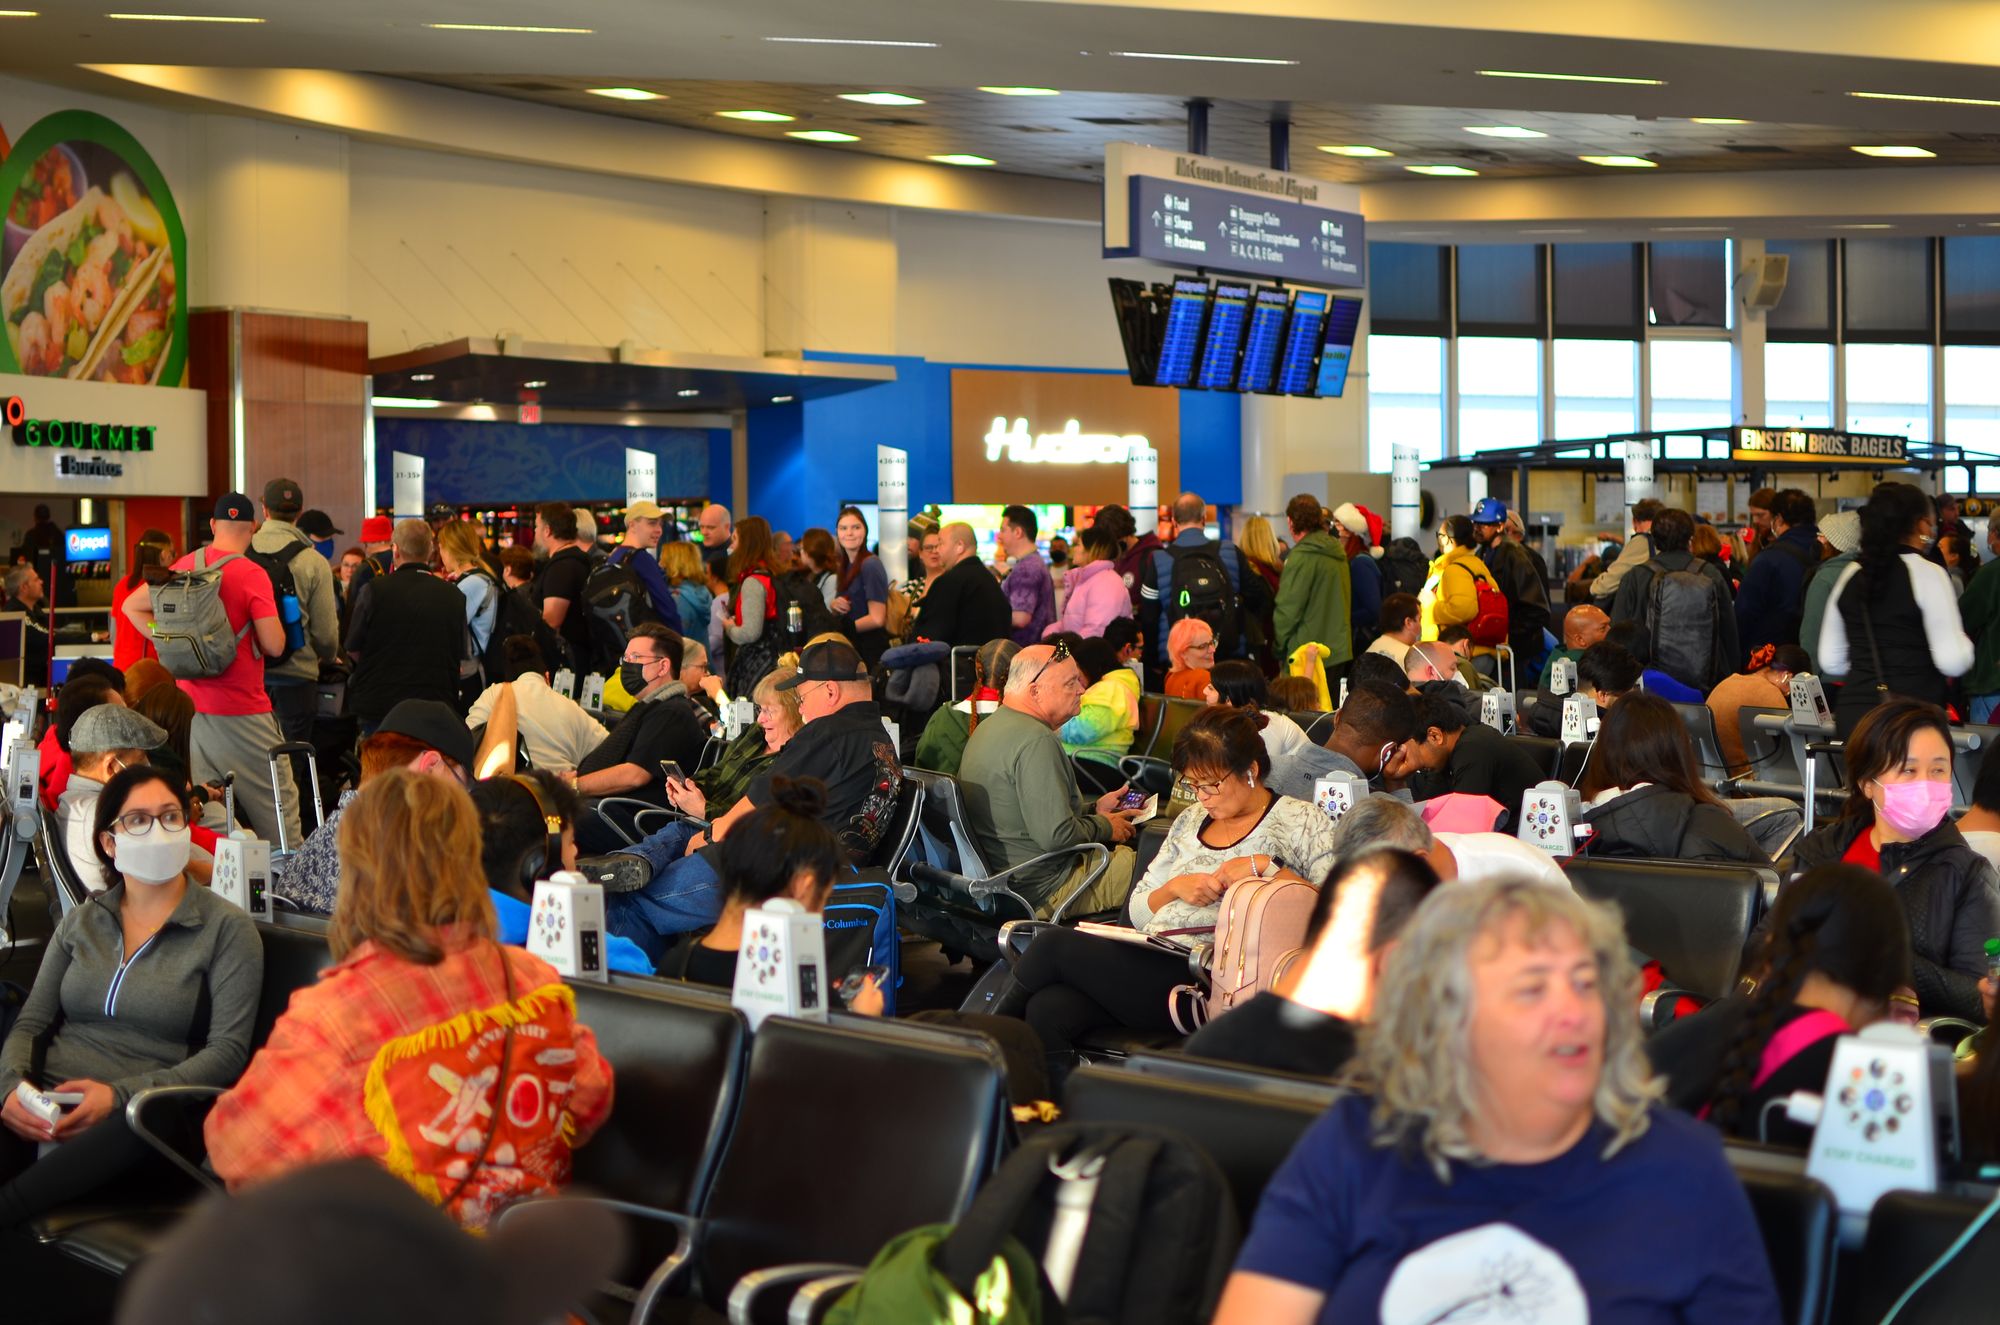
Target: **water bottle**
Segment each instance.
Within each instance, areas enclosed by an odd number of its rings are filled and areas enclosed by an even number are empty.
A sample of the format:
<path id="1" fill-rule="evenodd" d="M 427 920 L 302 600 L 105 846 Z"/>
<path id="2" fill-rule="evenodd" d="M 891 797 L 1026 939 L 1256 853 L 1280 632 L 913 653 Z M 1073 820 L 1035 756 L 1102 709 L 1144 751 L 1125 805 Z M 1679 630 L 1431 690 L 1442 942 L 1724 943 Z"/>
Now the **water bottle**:
<path id="1" fill-rule="evenodd" d="M 285 632 L 288 650 L 295 651 L 304 645 L 305 637 L 300 600 L 295 595 L 285 594 L 279 598 L 279 613 Z"/>
<path id="2" fill-rule="evenodd" d="M 1996 981 L 2000 983 L 2000 937 L 1986 939 L 1984 946 L 1988 975 Z"/>
<path id="3" fill-rule="evenodd" d="M 792 636 L 796 637 L 802 633 L 803 625 L 803 612 L 801 606 L 794 601 L 788 604 L 786 613 L 787 627 Z"/>

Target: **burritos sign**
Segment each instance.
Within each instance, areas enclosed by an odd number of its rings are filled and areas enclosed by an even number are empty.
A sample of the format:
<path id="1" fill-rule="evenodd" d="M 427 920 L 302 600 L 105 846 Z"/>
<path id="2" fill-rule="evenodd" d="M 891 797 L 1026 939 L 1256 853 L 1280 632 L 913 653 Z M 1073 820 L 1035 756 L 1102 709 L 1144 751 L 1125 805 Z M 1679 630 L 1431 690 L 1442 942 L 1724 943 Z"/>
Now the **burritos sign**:
<path id="1" fill-rule="evenodd" d="M 1812 463 L 1827 460 L 1881 461 L 1887 464 L 1902 464 L 1907 462 L 1907 441 L 1906 437 L 1819 430 L 1788 430 L 1742 427 L 1737 429 L 1731 457 L 1735 461 L 1766 463 Z"/>
<path id="2" fill-rule="evenodd" d="M 207 412 L 205 392 L 174 388 L 131 386 L 76 380 L 0 375 L 0 425 L 12 443 L 0 443 L 0 492 L 30 493 L 77 489 L 95 497 L 201 495 L 206 481 Z"/>

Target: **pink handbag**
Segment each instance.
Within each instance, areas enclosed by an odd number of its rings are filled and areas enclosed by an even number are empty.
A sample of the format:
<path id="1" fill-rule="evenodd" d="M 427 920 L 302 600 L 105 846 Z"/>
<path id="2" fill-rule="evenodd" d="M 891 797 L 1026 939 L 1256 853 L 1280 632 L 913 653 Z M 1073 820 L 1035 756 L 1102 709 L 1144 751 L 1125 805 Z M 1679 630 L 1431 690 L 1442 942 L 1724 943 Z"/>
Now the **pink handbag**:
<path id="1" fill-rule="evenodd" d="M 1224 894 L 1218 915 L 1209 990 L 1205 999 L 1194 986 L 1179 986 L 1169 997 L 1170 1017 L 1183 1035 L 1269 988 L 1286 957 L 1302 946 L 1319 889 L 1297 880 L 1252 878 L 1239 881 Z M 1183 992 L 1192 996 L 1186 1000 L 1190 1010 L 1186 1026 L 1181 1012 Z"/>

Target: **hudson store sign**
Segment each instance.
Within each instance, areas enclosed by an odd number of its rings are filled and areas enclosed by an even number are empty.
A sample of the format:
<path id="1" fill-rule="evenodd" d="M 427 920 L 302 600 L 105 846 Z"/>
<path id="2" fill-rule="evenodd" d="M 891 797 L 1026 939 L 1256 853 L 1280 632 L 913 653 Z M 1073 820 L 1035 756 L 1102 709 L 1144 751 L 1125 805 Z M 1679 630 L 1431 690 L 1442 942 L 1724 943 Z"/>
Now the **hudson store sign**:
<path id="1" fill-rule="evenodd" d="M 151 388 L 0 374 L 0 419 L 11 444 L 0 446 L 0 491 L 100 496 L 196 496 L 205 492 L 206 393 L 175 388 Z"/>
<path id="2" fill-rule="evenodd" d="M 1134 446 L 1149 445 L 1158 455 L 1160 489 L 1178 491 L 1180 437 L 1178 392 L 1133 386 L 1124 374 L 1075 373 L 956 369 L 951 374 L 954 501 L 965 503 L 1048 503 L 1096 505 L 1128 500 L 1127 458 Z"/>

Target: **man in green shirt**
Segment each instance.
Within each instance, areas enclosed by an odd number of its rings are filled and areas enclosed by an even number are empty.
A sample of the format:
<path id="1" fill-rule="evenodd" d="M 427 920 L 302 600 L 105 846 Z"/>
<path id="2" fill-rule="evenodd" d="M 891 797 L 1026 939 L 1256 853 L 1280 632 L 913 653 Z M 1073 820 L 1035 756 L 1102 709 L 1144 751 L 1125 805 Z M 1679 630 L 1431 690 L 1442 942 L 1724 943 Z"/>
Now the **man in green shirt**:
<path id="1" fill-rule="evenodd" d="M 1603 608 L 1587 604 L 1570 606 L 1563 619 L 1563 645 L 1552 652 L 1544 664 L 1537 683 L 1539 689 L 1548 691 L 1555 663 L 1559 660 L 1576 661 L 1591 647 L 1605 638 L 1611 625 L 1610 617 Z"/>
<path id="2" fill-rule="evenodd" d="M 1135 837 L 1134 811 L 1117 808 L 1124 786 L 1091 802 L 1081 801 L 1074 772 L 1055 732 L 1078 711 L 1085 684 L 1081 670 L 1063 646 L 1037 645 L 1021 649 L 1010 664 L 1002 703 L 991 716 L 982 719 L 968 740 L 957 776 L 969 826 L 986 863 L 999 872 L 1090 842 L 1113 845 L 1109 867 L 1065 912 L 1076 917 L 1121 907 L 1131 886 L 1136 857 L 1127 843 Z M 1095 854 L 1072 853 L 1039 863 L 1011 878 L 1012 886 L 1045 918 L 1089 871 Z"/>

